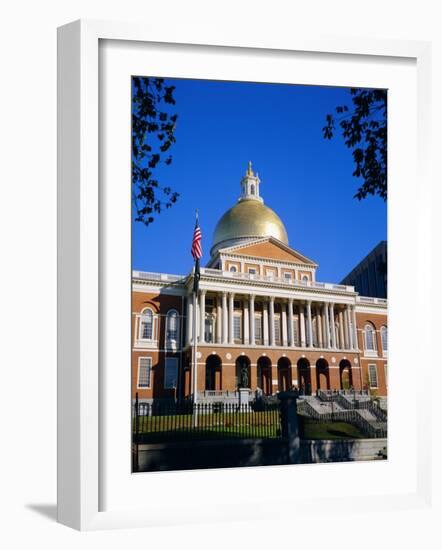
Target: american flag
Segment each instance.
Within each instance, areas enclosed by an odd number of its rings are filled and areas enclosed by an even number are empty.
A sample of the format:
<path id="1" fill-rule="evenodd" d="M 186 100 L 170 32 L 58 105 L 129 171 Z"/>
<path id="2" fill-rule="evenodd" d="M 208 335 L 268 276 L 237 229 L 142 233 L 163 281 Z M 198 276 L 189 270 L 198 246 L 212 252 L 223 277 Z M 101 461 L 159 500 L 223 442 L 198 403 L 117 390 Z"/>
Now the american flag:
<path id="1" fill-rule="evenodd" d="M 191 253 L 194 259 L 195 260 L 199 260 L 202 256 L 201 234 L 201 230 L 198 224 L 198 219 L 197 219 L 194 232 L 191 249 Z"/>
<path id="2" fill-rule="evenodd" d="M 191 249 L 191 253 L 195 261 L 194 277 L 193 286 L 193 291 L 198 294 L 200 275 L 200 259 L 202 256 L 202 250 L 201 239 L 202 237 L 201 230 L 198 223 L 198 213 L 197 215 L 196 222 L 194 232 Z"/>

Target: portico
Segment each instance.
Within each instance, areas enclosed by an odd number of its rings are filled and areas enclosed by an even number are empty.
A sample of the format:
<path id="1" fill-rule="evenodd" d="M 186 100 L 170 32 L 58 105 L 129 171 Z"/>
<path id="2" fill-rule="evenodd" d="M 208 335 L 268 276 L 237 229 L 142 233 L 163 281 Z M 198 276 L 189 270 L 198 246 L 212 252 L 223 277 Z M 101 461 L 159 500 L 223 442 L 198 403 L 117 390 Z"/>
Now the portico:
<path id="1" fill-rule="evenodd" d="M 245 291 L 243 280 L 241 290 L 236 290 L 233 285 L 222 291 L 210 287 L 210 275 L 202 273 L 201 285 L 208 281 L 207 288 L 202 287 L 199 293 L 199 307 L 197 307 L 197 344 L 210 344 L 226 346 L 255 346 L 306 349 L 339 350 L 358 351 L 355 319 L 355 293 L 350 291 L 347 296 L 337 295 L 331 296 L 327 289 L 323 292 L 316 292 L 315 298 L 304 297 L 301 293 L 286 289 L 279 294 L 272 288 L 258 289 L 254 284 L 249 292 Z M 192 317 L 194 304 L 192 294 L 187 295 L 187 321 L 186 344 L 191 345 L 193 336 Z"/>

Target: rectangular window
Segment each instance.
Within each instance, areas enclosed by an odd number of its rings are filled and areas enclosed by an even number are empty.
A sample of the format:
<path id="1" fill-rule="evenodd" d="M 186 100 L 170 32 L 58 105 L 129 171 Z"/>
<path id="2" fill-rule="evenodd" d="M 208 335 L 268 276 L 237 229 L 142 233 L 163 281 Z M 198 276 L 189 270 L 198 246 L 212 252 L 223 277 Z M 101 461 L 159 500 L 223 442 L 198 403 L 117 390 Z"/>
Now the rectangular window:
<path id="1" fill-rule="evenodd" d="M 255 341 L 259 343 L 262 342 L 262 319 L 261 315 L 255 315 Z"/>
<path id="2" fill-rule="evenodd" d="M 138 376 L 138 388 L 150 388 L 151 382 L 151 373 L 152 357 L 139 357 Z"/>
<path id="3" fill-rule="evenodd" d="M 281 342 L 281 332 L 280 327 L 281 329 L 280 319 L 279 317 L 275 317 L 274 320 L 274 327 L 275 343 L 278 344 Z"/>
<path id="4" fill-rule="evenodd" d="M 295 318 L 293 320 L 293 333 L 294 341 L 295 345 L 299 345 L 299 341 L 298 324 L 298 320 L 299 319 Z"/>
<path id="5" fill-rule="evenodd" d="M 241 326 L 241 316 L 239 315 L 235 315 L 233 320 L 234 340 L 241 340 L 242 335 Z"/>
<path id="6" fill-rule="evenodd" d="M 256 275 L 256 269 L 254 268 L 248 268 L 248 273 L 252 275 Z"/>
<path id="7" fill-rule="evenodd" d="M 378 386 L 377 369 L 375 364 L 368 365 L 369 382 L 370 388 L 377 388 Z"/>
<path id="8" fill-rule="evenodd" d="M 291 273 L 287 272 L 285 272 L 284 275 L 284 279 L 287 281 L 291 282 L 292 278 L 292 277 Z"/>
<path id="9" fill-rule="evenodd" d="M 178 358 L 168 357 L 165 359 L 164 382 L 164 389 L 172 389 L 177 387 Z"/>
<path id="10" fill-rule="evenodd" d="M 316 347 L 318 347 L 318 336 L 317 331 L 316 320 L 315 318 L 312 322 L 313 340 L 313 345 Z"/>
<path id="11" fill-rule="evenodd" d="M 205 342 L 209 343 L 213 343 L 214 339 L 213 338 L 213 334 L 214 320 L 211 316 L 211 318 L 206 318 L 205 321 Z"/>

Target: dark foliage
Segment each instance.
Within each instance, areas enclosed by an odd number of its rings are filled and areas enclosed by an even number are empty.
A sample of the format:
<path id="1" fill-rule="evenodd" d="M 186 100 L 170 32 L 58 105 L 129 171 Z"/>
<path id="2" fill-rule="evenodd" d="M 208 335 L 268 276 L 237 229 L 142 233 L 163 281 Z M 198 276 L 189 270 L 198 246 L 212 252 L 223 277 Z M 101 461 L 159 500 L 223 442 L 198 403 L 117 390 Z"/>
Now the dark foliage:
<path id="1" fill-rule="evenodd" d="M 360 200 L 370 195 L 379 195 L 383 200 L 387 200 L 387 90 L 367 89 L 352 88 L 350 91 L 353 104 L 351 108 L 345 105 L 336 107 L 336 116 L 329 113 L 326 117 L 326 124 L 323 129 L 324 138 L 330 139 L 334 136 L 336 123 L 341 129 L 346 146 L 351 149 L 355 165 L 354 176 L 362 178 L 363 182 L 354 197 Z"/>
<path id="2" fill-rule="evenodd" d="M 177 200 L 179 194 L 166 185 L 161 185 L 155 176 L 155 169 L 162 163 L 169 166 L 173 160 L 170 154 L 170 148 L 176 140 L 174 135 L 177 118 L 177 114 L 171 112 L 171 106 L 175 105 L 174 92 L 175 86 L 166 86 L 163 78 L 133 77 L 132 126 L 132 196 L 136 214 L 135 220 L 148 225 L 154 221 L 154 214 L 159 214 L 163 208 L 170 208 Z"/>

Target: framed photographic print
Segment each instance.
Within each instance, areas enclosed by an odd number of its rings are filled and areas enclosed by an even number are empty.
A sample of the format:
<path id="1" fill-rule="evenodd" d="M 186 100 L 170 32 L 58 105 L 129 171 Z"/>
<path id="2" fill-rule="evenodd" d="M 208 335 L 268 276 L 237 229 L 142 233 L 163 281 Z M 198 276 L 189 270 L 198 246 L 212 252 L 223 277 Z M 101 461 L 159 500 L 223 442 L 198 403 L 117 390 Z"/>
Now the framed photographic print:
<path id="1" fill-rule="evenodd" d="M 414 250 L 413 277 L 425 277 L 426 249 L 418 246 L 425 232 L 426 186 L 422 149 L 427 140 L 425 86 L 428 75 L 428 44 L 421 43 L 319 39 L 314 42 L 299 38 L 267 44 L 236 40 L 213 44 L 176 35 L 173 40 L 137 26 L 114 23 L 76 22 L 59 29 L 59 521 L 83 529 L 257 517 L 265 504 L 290 503 L 290 509 L 326 513 L 332 498 L 368 507 L 373 500 L 388 508 L 407 498 L 410 507 L 423 505 L 429 490 L 425 461 L 423 382 L 429 374 L 422 366 L 417 380 L 411 356 L 425 357 L 428 332 L 400 347 L 409 319 L 427 307 L 429 290 L 421 286 L 415 301 L 408 298 L 402 274 Z M 185 505 L 172 495 L 187 495 Z"/>

